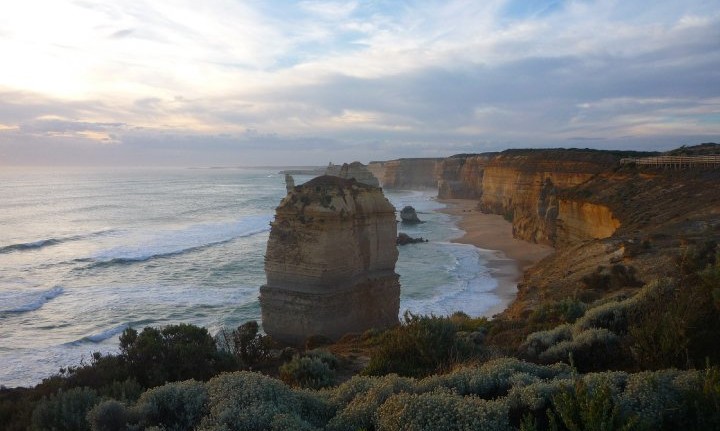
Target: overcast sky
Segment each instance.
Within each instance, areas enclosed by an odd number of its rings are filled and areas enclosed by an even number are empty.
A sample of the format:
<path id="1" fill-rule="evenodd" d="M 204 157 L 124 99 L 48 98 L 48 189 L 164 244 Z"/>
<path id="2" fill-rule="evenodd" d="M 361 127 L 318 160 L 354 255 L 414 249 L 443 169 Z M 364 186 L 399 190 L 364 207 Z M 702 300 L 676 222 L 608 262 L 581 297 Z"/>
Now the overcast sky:
<path id="1" fill-rule="evenodd" d="M 524 147 L 566 147 L 659 150 L 720 139 L 720 3 L 706 0 L 634 0 L 574 1 L 532 0 L 409 1 L 165 0 L 24 0 L 5 3 L 0 19 L 0 165 L 302 165 L 349 161 L 436 156 Z"/>

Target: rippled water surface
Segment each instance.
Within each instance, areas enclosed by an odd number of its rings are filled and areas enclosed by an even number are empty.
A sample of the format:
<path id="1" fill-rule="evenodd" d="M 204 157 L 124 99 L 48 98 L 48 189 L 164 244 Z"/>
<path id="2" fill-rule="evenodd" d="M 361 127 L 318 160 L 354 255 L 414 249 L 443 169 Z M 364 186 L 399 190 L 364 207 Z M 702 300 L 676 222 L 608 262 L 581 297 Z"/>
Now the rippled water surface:
<path id="1" fill-rule="evenodd" d="M 117 337 L 127 326 L 140 327 L 184 322 L 206 326 L 212 332 L 260 317 L 257 288 L 264 283 L 263 256 L 274 209 L 285 194 L 283 176 L 272 170 L 241 169 L 128 169 L 120 170 L 11 170 L 0 172 L 0 386 L 32 385 L 64 366 L 76 364 L 96 351 L 109 352 L 117 350 Z M 484 264 L 485 252 L 470 246 L 449 243 L 448 239 L 460 235 L 451 217 L 435 211 L 443 206 L 435 202 L 431 192 L 397 191 L 385 193 L 397 209 L 412 204 L 426 223 L 410 227 L 399 225 L 399 231 L 429 239 L 429 243 L 401 247 L 397 268 L 402 284 L 401 311 L 446 314 L 458 309 L 477 316 L 499 301 L 491 292 L 495 284 Z M 297 184 L 310 178 L 297 177 Z"/>

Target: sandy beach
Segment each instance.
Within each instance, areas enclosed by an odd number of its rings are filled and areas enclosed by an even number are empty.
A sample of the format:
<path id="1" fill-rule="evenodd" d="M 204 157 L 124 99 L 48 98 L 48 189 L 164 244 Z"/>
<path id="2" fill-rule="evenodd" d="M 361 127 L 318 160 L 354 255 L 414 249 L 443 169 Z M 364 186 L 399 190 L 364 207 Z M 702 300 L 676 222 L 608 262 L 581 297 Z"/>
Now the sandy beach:
<path id="1" fill-rule="evenodd" d="M 442 212 L 459 217 L 458 227 L 466 232 L 462 237 L 456 238 L 453 242 L 470 244 L 483 249 L 495 251 L 495 258 L 489 260 L 488 265 L 494 276 L 498 281 L 498 286 L 495 293 L 501 298 L 501 303 L 491 309 L 485 314 L 489 317 L 501 312 L 514 300 L 517 292 L 517 284 L 524 271 L 554 251 L 552 247 L 523 241 L 512 237 L 512 225 L 499 215 L 485 214 L 478 210 L 476 200 L 458 199 L 444 199 L 439 201 L 448 205 Z"/>

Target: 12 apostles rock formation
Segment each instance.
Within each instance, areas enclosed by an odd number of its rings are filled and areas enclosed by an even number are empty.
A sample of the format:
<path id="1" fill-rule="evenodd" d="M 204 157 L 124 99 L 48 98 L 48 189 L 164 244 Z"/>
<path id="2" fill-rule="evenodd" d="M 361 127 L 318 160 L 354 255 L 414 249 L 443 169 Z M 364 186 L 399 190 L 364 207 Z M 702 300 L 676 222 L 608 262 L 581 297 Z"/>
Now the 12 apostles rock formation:
<path id="1" fill-rule="evenodd" d="M 290 344 L 301 344 L 307 337 L 317 335 L 337 339 L 347 333 L 364 331 L 371 328 L 385 328 L 398 324 L 400 284 L 394 270 L 398 255 L 396 245 L 397 229 L 394 206 L 383 195 L 382 189 L 349 179 L 332 176 L 320 176 L 291 190 L 276 209 L 275 219 L 272 223 L 265 259 L 266 284 L 260 288 L 260 300 L 264 330 L 276 340 Z"/>

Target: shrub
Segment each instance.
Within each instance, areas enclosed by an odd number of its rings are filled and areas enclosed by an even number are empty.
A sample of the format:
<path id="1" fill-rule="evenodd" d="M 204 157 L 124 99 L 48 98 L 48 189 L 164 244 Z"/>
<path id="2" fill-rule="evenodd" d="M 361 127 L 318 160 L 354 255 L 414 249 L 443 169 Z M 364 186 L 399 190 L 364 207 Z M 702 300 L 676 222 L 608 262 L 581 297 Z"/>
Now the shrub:
<path id="1" fill-rule="evenodd" d="M 543 305 L 534 310 L 529 316 L 530 322 L 547 324 L 550 323 L 573 323 L 584 314 L 587 307 L 584 303 L 575 299 L 567 298 L 558 302 Z"/>
<path id="2" fill-rule="evenodd" d="M 404 318 L 404 324 L 399 327 L 388 330 L 380 337 L 379 345 L 372 355 L 370 362 L 363 373 L 370 375 L 380 375 L 395 373 L 405 376 L 423 376 L 447 367 L 456 362 L 477 355 L 483 355 L 482 342 L 485 332 L 478 332 L 479 336 L 475 337 L 465 335 L 458 337 L 459 329 L 466 325 L 473 325 L 458 315 L 454 318 L 432 316 L 417 316 L 406 311 Z"/>
<path id="3" fill-rule="evenodd" d="M 33 412 L 31 422 L 31 429 L 36 430 L 81 431 L 90 429 L 86 417 L 88 411 L 94 407 L 99 401 L 95 390 L 88 388 L 74 388 L 69 390 L 60 392 L 42 400 L 38 403 Z"/>
<path id="4" fill-rule="evenodd" d="M 181 431 L 194 429 L 206 412 L 208 397 L 207 390 L 202 383 L 192 380 L 171 383 L 151 389 L 142 394 L 135 407 L 142 427 L 157 426 L 167 430 Z"/>
<path id="5" fill-rule="evenodd" d="M 621 414 L 619 406 L 615 403 L 610 386 L 603 384 L 595 388 L 591 388 L 582 380 L 578 380 L 572 388 L 563 391 L 552 398 L 553 409 L 549 411 L 551 429 L 566 429 L 570 431 L 580 430 L 593 431 L 607 431 L 636 429 L 638 421 L 637 417 L 624 418 Z"/>
<path id="6" fill-rule="evenodd" d="M 593 328 L 579 333 L 571 340 L 567 341 L 563 341 L 549 348 L 538 356 L 539 360 L 544 363 L 552 363 L 560 361 L 572 361 L 580 372 L 604 370 L 616 362 L 620 353 L 620 338 L 615 334 L 604 328 L 597 329 Z"/>
<path id="7" fill-rule="evenodd" d="M 297 413 L 302 404 L 295 393 L 280 381 L 255 373 L 242 371 L 231 373 L 222 374 L 210 380 L 207 384 L 209 399 L 209 408 L 208 413 L 201 421 L 200 429 L 221 429 L 231 431 L 247 431 L 268 429 L 277 415 Z"/>
<path id="8" fill-rule="evenodd" d="M 120 337 L 120 343 L 121 355 L 127 362 L 134 377 L 145 387 L 152 387 L 161 385 L 167 382 L 191 379 L 205 380 L 223 370 L 234 367 L 234 363 L 228 361 L 228 356 L 218 351 L 214 340 L 208 333 L 208 329 L 186 324 L 168 326 L 161 329 L 147 327 L 140 333 L 131 328 L 126 329 Z"/>
<path id="9" fill-rule="evenodd" d="M 279 370 L 281 379 L 288 384 L 315 389 L 326 387 L 332 385 L 335 377 L 335 368 L 337 368 L 338 362 L 336 358 L 328 352 L 323 350 L 316 350 L 308 352 L 304 356 L 295 355 L 291 361 L 281 366 Z"/>
<path id="10" fill-rule="evenodd" d="M 230 332 L 226 331 L 225 329 L 221 330 L 217 337 L 221 349 L 231 353 L 237 358 L 244 367 L 251 367 L 268 358 L 274 343 L 270 337 L 259 333 L 259 324 L 255 321 L 250 321 L 241 325 L 236 329 Z"/>
<path id="11" fill-rule="evenodd" d="M 98 404 L 87 413 L 87 420 L 92 431 L 123 431 L 127 429 L 130 422 L 135 422 L 127 408 L 124 404 L 116 400 L 107 400 Z"/>
<path id="12" fill-rule="evenodd" d="M 347 404 L 338 408 L 338 413 L 328 422 L 327 429 L 331 431 L 339 431 L 365 429 L 373 429 L 373 416 L 378 408 L 392 395 L 404 392 L 411 392 L 414 387 L 414 380 L 391 374 L 386 376 L 356 380 L 352 379 L 347 383 L 337 388 L 344 393 L 346 397 L 350 394 L 355 395 Z M 344 387 L 347 385 L 356 386 L 352 388 Z"/>
<path id="13" fill-rule="evenodd" d="M 405 393 L 392 396 L 377 410 L 377 429 L 417 431 L 434 430 L 438 431 L 471 429 L 484 430 L 513 430 L 508 421 L 508 410 L 507 405 L 503 400 L 489 401 L 470 396 L 465 397 L 445 391 L 436 391 L 422 394 L 409 394 Z"/>

